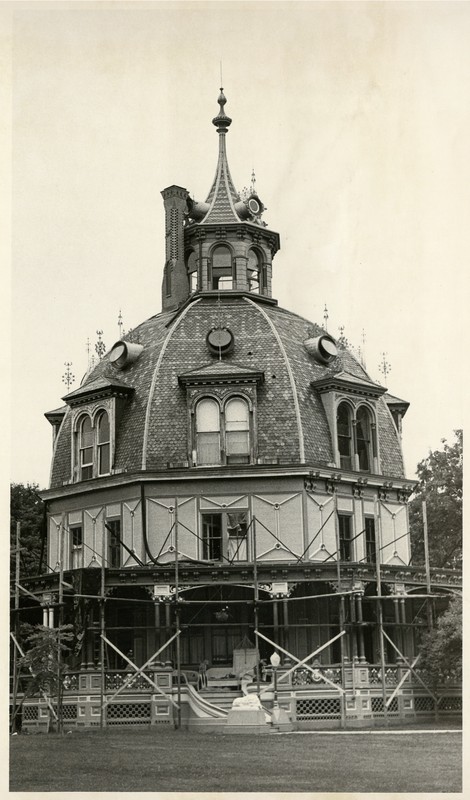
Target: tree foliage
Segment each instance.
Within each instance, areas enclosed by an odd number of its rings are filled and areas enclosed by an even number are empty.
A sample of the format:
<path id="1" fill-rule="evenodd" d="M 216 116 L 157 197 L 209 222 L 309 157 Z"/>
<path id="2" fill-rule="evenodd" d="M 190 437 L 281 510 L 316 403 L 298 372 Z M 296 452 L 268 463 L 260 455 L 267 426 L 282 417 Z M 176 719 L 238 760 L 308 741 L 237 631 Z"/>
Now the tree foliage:
<path id="1" fill-rule="evenodd" d="M 40 570 L 40 560 L 44 530 L 44 504 L 39 495 L 39 484 L 31 484 L 11 483 L 10 490 L 10 566 L 13 575 L 15 568 L 15 558 L 16 524 L 20 523 L 20 543 L 21 549 L 20 566 L 21 577 L 38 575 Z"/>
<path id="2" fill-rule="evenodd" d="M 420 666 L 424 668 L 428 673 L 434 686 L 442 684 L 448 677 L 460 683 L 462 679 L 462 599 L 455 595 L 451 600 L 447 609 L 438 619 L 436 626 L 424 635 L 420 648 L 421 658 Z"/>
<path id="3" fill-rule="evenodd" d="M 454 431 L 456 438 L 453 443 L 448 443 L 446 439 L 442 439 L 443 449 L 432 452 L 419 463 L 416 470 L 419 482 L 410 503 L 410 520 L 412 559 L 414 564 L 424 563 L 424 538 L 422 508 L 422 501 L 426 500 L 430 565 L 437 567 L 452 567 L 459 566 L 462 558 L 462 534 L 463 434 L 462 430 Z"/>
<path id="4" fill-rule="evenodd" d="M 74 637 L 73 626 L 69 624 L 54 628 L 39 625 L 33 626 L 25 623 L 22 627 L 23 640 L 27 649 L 24 656 L 18 661 L 21 667 L 28 670 L 32 675 L 28 692 L 30 696 L 38 692 L 45 692 L 50 695 L 57 695 L 59 688 L 64 676 L 65 659 L 71 648 L 71 644 Z"/>

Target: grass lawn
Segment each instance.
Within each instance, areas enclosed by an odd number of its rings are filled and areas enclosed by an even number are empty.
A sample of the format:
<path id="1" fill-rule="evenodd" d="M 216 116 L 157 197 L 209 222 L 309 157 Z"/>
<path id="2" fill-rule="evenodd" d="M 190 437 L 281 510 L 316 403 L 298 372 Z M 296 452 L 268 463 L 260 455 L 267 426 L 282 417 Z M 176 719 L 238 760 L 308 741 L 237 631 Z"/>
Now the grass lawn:
<path id="1" fill-rule="evenodd" d="M 345 734 L 334 736 L 325 734 L 257 735 L 228 735 L 157 729 L 127 730 L 108 729 L 103 731 L 80 731 L 61 737 L 54 734 L 10 737 L 10 791 L 64 791 L 252 792 L 461 792 L 461 754 L 462 738 L 460 732 L 415 732 L 402 735 L 384 733 L 373 735 Z"/>

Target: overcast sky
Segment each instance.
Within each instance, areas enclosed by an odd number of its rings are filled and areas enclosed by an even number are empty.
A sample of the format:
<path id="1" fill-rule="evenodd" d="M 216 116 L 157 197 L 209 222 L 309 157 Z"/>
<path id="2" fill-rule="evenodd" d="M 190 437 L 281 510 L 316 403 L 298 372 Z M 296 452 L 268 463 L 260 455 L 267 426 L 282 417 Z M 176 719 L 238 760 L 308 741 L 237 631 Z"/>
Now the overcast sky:
<path id="1" fill-rule="evenodd" d="M 359 346 L 364 328 L 367 369 L 373 379 L 385 382 L 377 367 L 384 351 L 392 369 L 386 380 L 389 391 L 412 403 L 404 422 L 404 451 L 408 477 L 413 476 L 416 463 L 463 422 L 463 376 L 468 369 L 461 347 L 468 304 L 467 278 L 469 245 L 470 170 L 469 163 L 470 7 L 468 3 L 313 3 L 307 2 L 119 3 L 13 3 L 12 132 L 12 481 L 48 485 L 52 432 L 42 413 L 62 405 L 64 362 L 72 362 L 76 389 L 87 367 L 87 338 L 94 347 L 99 329 L 108 348 L 120 337 L 117 321 L 120 308 L 126 330 L 159 312 L 164 250 L 164 216 L 161 189 L 176 183 L 203 201 L 210 189 L 217 161 L 217 134 L 210 121 L 217 112 L 221 59 L 228 114 L 234 120 L 227 137 L 228 160 L 236 188 L 248 186 L 253 166 L 268 225 L 281 235 L 281 249 L 274 261 L 273 293 L 280 305 L 321 324 L 325 302 L 329 311 L 328 328 L 334 336 L 342 324 L 348 339 Z"/>

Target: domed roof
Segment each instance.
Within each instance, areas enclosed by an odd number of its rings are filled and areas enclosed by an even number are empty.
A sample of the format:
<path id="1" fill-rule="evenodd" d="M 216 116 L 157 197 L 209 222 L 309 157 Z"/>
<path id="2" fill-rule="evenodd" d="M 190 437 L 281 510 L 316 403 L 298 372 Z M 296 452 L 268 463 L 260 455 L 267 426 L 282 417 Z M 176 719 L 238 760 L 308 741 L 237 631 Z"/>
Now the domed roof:
<path id="1" fill-rule="evenodd" d="M 339 346 L 337 357 L 328 365 L 320 363 L 305 347 L 305 340 L 325 332 L 320 327 L 270 301 L 240 293 L 221 293 L 219 298 L 209 295 L 194 295 L 178 313 L 165 312 L 152 317 L 133 330 L 125 341 L 139 343 L 143 348 L 138 358 L 122 370 L 114 366 L 108 353 L 86 377 L 79 391 L 106 385 L 119 387 L 126 400 L 116 426 L 114 472 L 166 471 L 171 466 L 192 470 L 201 468 L 188 466 L 188 413 L 187 390 L 182 375 L 215 372 L 236 384 L 238 374 L 262 376 L 263 380 L 258 381 L 256 412 L 258 464 L 277 463 L 288 465 L 335 466 L 335 459 L 328 420 L 318 384 L 324 385 L 327 378 L 374 387 L 363 367 L 350 351 Z M 401 477 L 404 473 L 399 437 L 386 401 L 377 395 L 377 435 L 380 451 L 382 473 L 390 477 Z M 70 480 L 72 411 L 68 409 L 56 439 L 51 476 L 51 488 L 56 488 Z M 233 334 L 233 348 L 221 358 L 208 347 L 207 336 L 210 330 L 221 325 Z M 232 465 L 216 469 L 251 473 L 255 465 Z"/>

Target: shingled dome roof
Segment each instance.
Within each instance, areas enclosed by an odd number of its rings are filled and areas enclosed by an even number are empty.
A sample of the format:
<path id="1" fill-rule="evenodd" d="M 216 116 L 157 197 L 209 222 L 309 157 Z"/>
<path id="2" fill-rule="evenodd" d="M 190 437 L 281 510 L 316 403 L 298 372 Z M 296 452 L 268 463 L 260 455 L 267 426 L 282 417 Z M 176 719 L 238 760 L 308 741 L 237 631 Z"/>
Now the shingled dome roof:
<path id="1" fill-rule="evenodd" d="M 79 392 L 103 382 L 125 384 L 133 391 L 128 400 L 116 431 L 115 472 L 163 471 L 170 465 L 186 465 L 188 460 L 188 429 L 186 389 L 180 378 L 193 371 L 204 373 L 211 362 L 220 376 L 226 370 L 236 382 L 236 374 L 244 372 L 264 375 L 257 389 L 257 431 L 258 463 L 308 464 L 314 466 L 334 466 L 334 455 L 328 422 L 320 394 L 311 384 L 344 372 L 363 381 L 370 381 L 363 367 L 349 351 L 339 348 L 338 355 L 330 365 L 321 365 L 307 350 L 303 343 L 313 332 L 321 335 L 322 329 L 293 313 L 273 305 L 235 293 L 218 301 L 211 297 L 196 297 L 177 314 L 167 313 L 157 314 L 135 329 L 127 340 L 141 343 L 143 347 L 140 357 L 126 369 L 119 371 L 111 364 L 108 353 L 87 377 Z M 386 402 L 380 397 L 377 401 L 378 440 L 381 445 L 381 472 L 393 477 L 403 476 L 403 465 L 398 435 Z M 71 464 L 71 412 L 69 408 L 57 437 L 50 488 L 61 486 Z M 221 361 L 209 351 L 206 339 L 208 333 L 220 319 L 233 335 L 233 350 Z M 253 468 L 239 465 L 241 471 Z"/>

